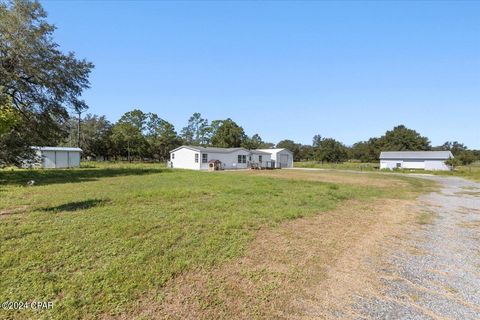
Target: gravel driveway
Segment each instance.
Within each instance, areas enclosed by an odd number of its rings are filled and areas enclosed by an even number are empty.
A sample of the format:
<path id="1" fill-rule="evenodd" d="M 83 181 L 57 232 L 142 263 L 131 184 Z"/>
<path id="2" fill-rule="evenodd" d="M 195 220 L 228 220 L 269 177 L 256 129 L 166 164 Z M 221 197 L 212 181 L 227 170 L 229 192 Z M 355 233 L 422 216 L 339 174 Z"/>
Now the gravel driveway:
<path id="1" fill-rule="evenodd" d="M 442 186 L 441 191 L 429 194 L 420 198 L 420 202 L 425 212 L 429 212 L 435 217 L 426 223 L 400 246 L 404 248 L 391 253 L 388 263 L 377 271 L 384 285 L 384 292 L 376 298 L 360 300 L 357 307 L 361 318 L 374 319 L 480 319 L 480 183 L 475 183 L 459 178 L 430 176 L 424 178 L 437 180 Z"/>

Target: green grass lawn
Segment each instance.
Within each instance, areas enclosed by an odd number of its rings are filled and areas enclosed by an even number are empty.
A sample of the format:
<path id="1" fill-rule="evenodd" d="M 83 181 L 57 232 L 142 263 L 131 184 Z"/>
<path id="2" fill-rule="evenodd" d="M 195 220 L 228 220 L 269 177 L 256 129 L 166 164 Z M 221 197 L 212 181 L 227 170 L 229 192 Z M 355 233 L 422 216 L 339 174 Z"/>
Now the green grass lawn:
<path id="1" fill-rule="evenodd" d="M 344 170 L 367 171 L 379 171 L 379 163 L 358 163 L 354 162 L 334 163 L 321 163 L 314 161 L 304 161 L 302 162 L 295 162 L 293 167 L 302 168 L 312 168 L 331 169 Z M 437 171 L 415 170 L 383 170 L 380 172 L 413 173 L 425 173 L 446 176 L 455 176 L 462 177 L 473 180 L 480 181 L 480 161 L 467 166 L 458 166 L 452 171 Z"/>
<path id="2" fill-rule="evenodd" d="M 480 162 L 479 164 L 478 162 L 468 166 L 461 166 L 457 167 L 454 171 L 449 171 L 429 172 L 436 175 L 453 176 L 457 176 L 478 181 L 480 181 Z"/>
<path id="3" fill-rule="evenodd" d="M 168 169 L 156 164 L 111 164 L 96 166 L 88 164 L 82 168 L 73 170 L 0 170 L 0 301 L 54 301 L 54 309 L 35 313 L 31 311 L 0 311 L 0 318 L 6 316 L 16 319 L 37 318 L 60 319 L 93 318 L 103 314 L 116 314 L 127 311 L 144 295 L 152 292 L 161 295 L 163 285 L 177 274 L 195 268 L 209 268 L 241 255 L 260 227 L 268 227 L 289 219 L 318 214 L 334 208 L 342 202 L 351 199 L 366 200 L 380 197 L 405 196 L 402 192 L 393 193 L 389 188 L 379 188 L 290 179 L 278 179 L 234 172 L 211 173 Z M 404 179 L 419 191 L 426 186 L 417 179 Z M 27 186 L 26 181 L 35 179 L 35 186 Z"/>
<path id="4" fill-rule="evenodd" d="M 304 161 L 300 162 L 295 162 L 293 167 L 304 168 L 313 168 L 330 169 L 353 170 L 368 171 L 372 171 L 379 170 L 379 163 L 364 163 L 354 162 L 332 163 L 323 163 L 315 161 Z"/>

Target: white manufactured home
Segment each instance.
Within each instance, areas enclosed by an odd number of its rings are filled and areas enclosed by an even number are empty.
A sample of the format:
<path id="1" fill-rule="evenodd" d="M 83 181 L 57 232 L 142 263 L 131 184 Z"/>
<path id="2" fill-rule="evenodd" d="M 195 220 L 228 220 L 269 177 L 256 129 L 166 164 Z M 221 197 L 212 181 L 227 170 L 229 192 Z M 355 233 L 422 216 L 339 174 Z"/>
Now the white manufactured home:
<path id="1" fill-rule="evenodd" d="M 267 152 L 271 149 L 254 150 L 250 150 L 243 148 L 222 148 L 210 147 L 188 146 L 182 146 L 170 151 L 170 157 L 169 166 L 172 168 L 178 168 L 198 170 L 242 169 L 255 168 L 275 168 L 275 161 L 272 161 L 273 152 Z"/>
<path id="2" fill-rule="evenodd" d="M 258 149 L 258 150 L 263 152 L 267 152 L 271 154 L 271 158 L 275 168 L 293 168 L 293 154 L 290 150 L 283 148 L 275 148 L 271 149 Z"/>
<path id="3" fill-rule="evenodd" d="M 33 163 L 33 165 L 28 165 L 31 166 L 45 168 L 65 168 L 80 167 L 80 155 L 83 150 L 79 148 L 63 147 L 32 147 L 35 151 L 38 158 L 38 162 Z"/>
<path id="4" fill-rule="evenodd" d="M 412 169 L 435 170 L 451 170 L 451 168 L 444 162 L 450 158 L 453 158 L 453 154 L 449 151 L 396 151 L 394 152 L 381 152 L 380 157 L 380 169 Z"/>

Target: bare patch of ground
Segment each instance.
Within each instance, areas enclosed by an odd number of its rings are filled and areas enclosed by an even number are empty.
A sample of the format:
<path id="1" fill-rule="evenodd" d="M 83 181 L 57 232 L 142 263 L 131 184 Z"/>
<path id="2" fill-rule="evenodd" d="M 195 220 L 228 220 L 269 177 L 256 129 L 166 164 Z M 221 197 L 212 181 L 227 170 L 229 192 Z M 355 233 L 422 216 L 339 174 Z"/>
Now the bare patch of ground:
<path id="1" fill-rule="evenodd" d="M 480 229 L 480 220 L 471 220 L 473 221 L 468 221 L 462 222 L 461 221 L 460 226 L 464 227 L 469 228 L 475 229 L 476 228 Z"/>
<path id="2" fill-rule="evenodd" d="M 8 208 L 1 210 L 0 211 L 0 217 L 5 216 L 17 214 L 20 214 L 26 212 L 29 207 L 30 206 L 24 205 L 20 206 L 19 206 Z"/>
<path id="3" fill-rule="evenodd" d="M 470 208 L 462 206 L 459 206 L 457 210 L 457 212 L 464 214 L 468 214 L 466 215 L 473 214 L 480 214 L 480 209 Z"/>
<path id="4" fill-rule="evenodd" d="M 391 176 L 389 176 L 387 180 L 383 175 L 367 174 L 321 170 L 271 170 L 255 171 L 251 170 L 245 173 L 261 176 L 266 176 L 275 178 L 292 179 L 297 179 L 309 181 L 318 181 L 334 183 L 341 183 L 373 187 L 394 187 L 396 186 L 401 187 L 408 186 L 406 182 Z"/>
<path id="5" fill-rule="evenodd" d="M 457 195 L 465 195 L 476 196 L 480 196 L 480 191 L 461 191 L 459 192 L 454 193 Z"/>
<path id="6" fill-rule="evenodd" d="M 372 298 L 360 297 L 354 305 L 360 314 L 359 318 L 368 319 L 480 319 L 480 249 L 480 238 L 478 234 L 480 223 L 478 216 L 480 208 L 480 197 L 475 193 L 467 193 L 461 190 L 473 190 L 479 188 L 480 184 L 460 178 L 438 177 L 429 177 L 442 184 L 442 192 L 434 192 L 420 197 L 419 202 L 423 209 L 435 213 L 435 218 L 418 229 L 409 237 L 404 239 L 395 246 L 387 247 L 384 267 L 378 267 L 372 264 L 372 270 L 383 283 L 381 292 Z"/>
<path id="7" fill-rule="evenodd" d="M 332 211 L 323 213 L 317 216 L 290 221 L 272 229 L 261 230 L 242 258 L 211 270 L 196 270 L 179 275 L 155 294 L 149 293 L 138 303 L 138 307 L 129 314 L 117 317 L 121 319 L 241 319 L 264 318 L 296 319 L 353 318 L 357 312 L 350 307 L 353 297 L 375 295 L 380 284 L 370 269 L 371 264 L 380 265 L 383 248 L 397 241 L 416 223 L 417 214 L 414 203 L 406 200 L 389 200 L 383 199 L 367 202 L 351 201 Z"/>

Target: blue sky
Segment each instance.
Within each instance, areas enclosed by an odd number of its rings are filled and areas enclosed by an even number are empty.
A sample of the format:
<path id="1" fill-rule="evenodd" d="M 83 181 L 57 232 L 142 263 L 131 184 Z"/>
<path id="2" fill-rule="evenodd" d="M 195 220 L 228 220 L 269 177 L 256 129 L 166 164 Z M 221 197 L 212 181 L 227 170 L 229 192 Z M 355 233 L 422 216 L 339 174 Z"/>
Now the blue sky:
<path id="1" fill-rule="evenodd" d="M 429 137 L 435 146 L 449 140 L 462 141 L 471 148 L 480 148 L 480 2 L 471 1 L 339 2 L 219 2 L 146 2 L 41 1 L 49 15 L 48 20 L 58 27 L 54 37 L 65 51 L 71 51 L 97 65 L 91 76 L 92 87 L 84 95 L 92 113 L 104 114 L 114 122 L 125 112 L 135 108 L 155 113 L 174 124 L 179 132 L 193 112 L 199 112 L 209 120 L 231 118 L 244 127 L 247 134 L 259 133 L 264 140 L 274 142 L 287 138 L 303 143 L 310 143 L 314 134 L 335 138 L 349 144 L 382 134 L 396 125 L 404 124 Z"/>

